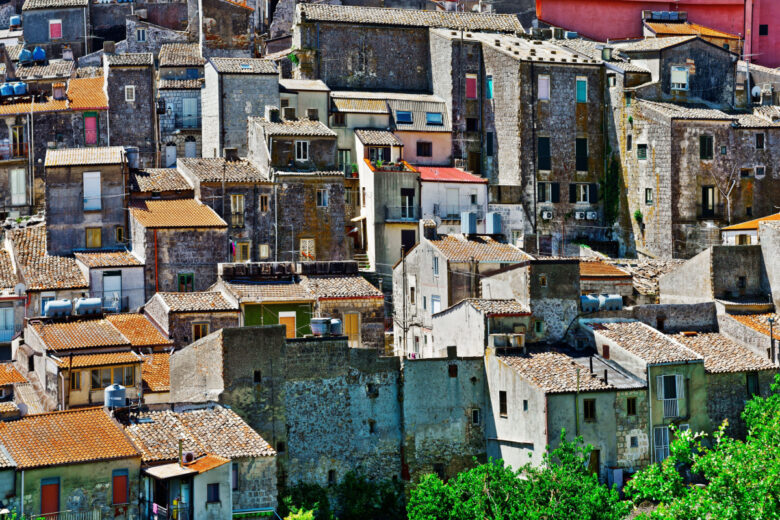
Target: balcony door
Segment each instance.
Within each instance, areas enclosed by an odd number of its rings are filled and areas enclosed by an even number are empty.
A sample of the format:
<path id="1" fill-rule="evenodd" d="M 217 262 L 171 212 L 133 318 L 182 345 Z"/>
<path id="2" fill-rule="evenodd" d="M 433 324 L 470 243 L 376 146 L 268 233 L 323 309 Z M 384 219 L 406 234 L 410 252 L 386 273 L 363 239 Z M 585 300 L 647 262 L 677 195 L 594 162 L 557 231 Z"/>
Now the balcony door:
<path id="1" fill-rule="evenodd" d="M 702 186 L 702 217 L 713 217 L 715 212 L 715 186 Z"/>
<path id="2" fill-rule="evenodd" d="M 103 307 L 118 312 L 121 310 L 122 285 L 120 271 L 106 271 L 103 276 Z"/>
<path id="3" fill-rule="evenodd" d="M 184 98 L 182 101 L 183 110 L 182 112 L 183 120 L 183 124 L 184 128 L 197 128 L 197 111 L 198 99 L 194 98 Z"/>

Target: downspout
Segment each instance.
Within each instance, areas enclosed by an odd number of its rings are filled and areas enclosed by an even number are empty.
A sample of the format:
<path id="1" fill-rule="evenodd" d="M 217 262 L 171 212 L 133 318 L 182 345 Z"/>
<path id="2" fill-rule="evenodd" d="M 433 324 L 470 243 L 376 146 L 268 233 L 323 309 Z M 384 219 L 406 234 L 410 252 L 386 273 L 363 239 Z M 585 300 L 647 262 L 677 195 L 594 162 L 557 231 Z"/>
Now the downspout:
<path id="1" fill-rule="evenodd" d="M 534 62 L 530 62 L 531 69 L 530 74 L 531 78 L 532 96 L 532 157 L 533 165 L 532 169 L 533 173 L 533 192 L 532 196 L 533 206 L 533 229 L 536 242 L 536 253 L 539 254 L 540 243 L 540 239 L 538 231 L 538 220 L 537 201 L 538 197 L 537 174 L 537 147 L 536 124 L 536 107 L 538 102 L 537 95 L 537 84 L 538 78 L 535 82 L 534 73 Z"/>
<path id="2" fill-rule="evenodd" d="M 274 258 L 278 263 L 278 251 L 279 241 L 278 236 L 279 232 L 278 227 L 278 184 L 274 181 L 274 216 L 275 238 L 274 236 L 275 243 Z"/>
<path id="3" fill-rule="evenodd" d="M 580 370 L 579 367 L 576 371 L 576 378 L 575 405 L 575 436 L 580 436 L 579 413 L 579 399 L 580 377 Z"/>
<path id="4" fill-rule="evenodd" d="M 31 99 L 31 104 L 30 113 L 28 117 L 28 124 L 27 128 L 28 140 L 28 162 L 29 166 L 28 179 L 28 199 L 30 207 L 32 207 L 34 200 L 34 167 L 35 167 L 33 155 L 33 110 L 34 96 Z"/>
<path id="5" fill-rule="evenodd" d="M 20 514 L 21 518 L 24 518 L 24 495 L 25 497 L 24 488 L 24 481 L 25 471 L 23 468 L 21 471 L 21 483 L 20 506 Z"/>
<path id="6" fill-rule="evenodd" d="M 253 202 L 254 206 L 253 217 L 253 241 L 255 244 L 255 249 L 258 249 L 259 238 L 258 233 L 257 216 L 259 208 L 259 186 L 255 184 L 253 192 Z M 250 261 L 252 257 L 251 250 L 250 251 Z"/>
<path id="7" fill-rule="evenodd" d="M 646 365 L 646 371 L 647 385 L 648 389 L 647 394 L 648 420 L 648 434 L 650 454 L 650 459 L 652 463 L 655 459 L 655 455 L 654 451 L 655 447 L 653 422 L 652 403 L 652 385 L 650 375 L 650 366 Z"/>
<path id="8" fill-rule="evenodd" d="M 158 257 L 157 234 L 157 230 L 156 227 L 153 231 L 154 237 L 154 242 L 155 264 L 155 292 L 159 292 L 158 268 Z"/>
<path id="9" fill-rule="evenodd" d="M 85 56 L 90 53 L 89 52 L 88 40 L 87 25 L 87 8 L 85 8 L 83 12 L 84 34 L 84 47 L 83 52 Z"/>
<path id="10" fill-rule="evenodd" d="M 60 398 L 59 409 L 60 411 L 65 410 L 65 381 L 63 373 L 59 370 L 58 375 L 60 382 Z"/>

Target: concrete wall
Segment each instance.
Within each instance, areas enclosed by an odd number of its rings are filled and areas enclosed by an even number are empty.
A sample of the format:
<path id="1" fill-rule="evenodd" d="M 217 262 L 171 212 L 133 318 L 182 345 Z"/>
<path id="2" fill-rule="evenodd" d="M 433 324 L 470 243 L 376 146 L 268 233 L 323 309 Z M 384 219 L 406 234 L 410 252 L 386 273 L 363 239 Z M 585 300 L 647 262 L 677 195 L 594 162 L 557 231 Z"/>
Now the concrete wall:
<path id="1" fill-rule="evenodd" d="M 714 300 L 712 277 L 712 249 L 706 249 L 675 270 L 664 275 L 659 278 L 660 301 L 665 304 L 682 303 L 701 303 Z"/>
<path id="2" fill-rule="evenodd" d="M 127 298 L 127 308 L 123 307 L 122 310 L 131 311 L 143 305 L 145 301 L 144 269 L 141 265 L 137 267 L 123 268 L 90 269 L 85 276 L 89 281 L 90 288 L 89 293 L 91 297 L 103 297 L 103 277 L 106 272 L 113 271 L 119 271 L 121 274 L 121 281 L 122 285 L 120 297 L 122 298 L 121 304 L 124 305 L 124 299 Z"/>
<path id="3" fill-rule="evenodd" d="M 37 9 L 24 11 L 24 19 L 23 28 L 24 40 L 27 45 L 43 47 L 49 58 L 62 58 L 62 45 L 70 45 L 75 58 L 85 55 L 90 51 L 85 48 L 85 23 L 90 24 L 87 9 L 81 8 L 62 8 L 60 9 Z M 53 40 L 49 36 L 49 20 L 62 20 L 62 38 Z"/>
<path id="4" fill-rule="evenodd" d="M 232 463 L 238 465 L 238 489 L 232 491 L 232 502 L 234 510 L 247 509 L 262 507 L 277 507 L 277 491 L 276 484 L 277 478 L 275 457 L 247 457 L 243 458 L 233 459 Z"/>

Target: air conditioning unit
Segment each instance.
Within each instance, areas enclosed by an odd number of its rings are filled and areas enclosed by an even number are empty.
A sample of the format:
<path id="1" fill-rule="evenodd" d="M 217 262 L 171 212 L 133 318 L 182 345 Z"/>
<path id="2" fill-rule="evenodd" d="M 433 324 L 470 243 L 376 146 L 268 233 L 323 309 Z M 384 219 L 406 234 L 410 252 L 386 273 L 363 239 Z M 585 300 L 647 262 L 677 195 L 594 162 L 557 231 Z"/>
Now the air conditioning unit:
<path id="1" fill-rule="evenodd" d="M 586 212 L 582 211 L 579 211 L 575 212 L 575 219 L 578 220 L 584 220 L 586 217 Z"/>
<path id="2" fill-rule="evenodd" d="M 543 220 L 551 220 L 553 217 L 553 212 L 549 210 L 544 210 L 546 211 L 542 211 L 541 214 Z"/>
<path id="3" fill-rule="evenodd" d="M 488 346 L 491 348 L 506 348 L 510 346 L 509 334 L 490 334 L 489 337 Z"/>
<path id="4" fill-rule="evenodd" d="M 186 451 L 182 453 L 182 463 L 187 464 L 192 463 L 195 459 L 195 453 L 191 451 Z"/>
<path id="5" fill-rule="evenodd" d="M 598 217 L 598 213 L 594 211 L 591 211 L 587 212 L 587 219 L 590 220 L 596 220 Z"/>

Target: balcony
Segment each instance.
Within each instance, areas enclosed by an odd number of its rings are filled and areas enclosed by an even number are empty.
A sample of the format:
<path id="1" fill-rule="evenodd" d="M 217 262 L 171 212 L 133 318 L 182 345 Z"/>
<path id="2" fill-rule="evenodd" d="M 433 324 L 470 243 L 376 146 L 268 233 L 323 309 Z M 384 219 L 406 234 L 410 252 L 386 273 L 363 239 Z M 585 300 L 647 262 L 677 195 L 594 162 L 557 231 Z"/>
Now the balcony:
<path id="1" fill-rule="evenodd" d="M 0 143 L 0 160 L 8 160 L 25 159 L 28 155 L 28 143 Z"/>
<path id="2" fill-rule="evenodd" d="M 444 220 L 461 220 L 461 212 L 468 212 L 475 213 L 478 220 L 484 219 L 484 212 L 477 207 L 467 206 L 462 207 L 460 206 L 441 206 L 436 204 L 433 211 L 434 215 Z"/>
<path id="3" fill-rule="evenodd" d="M 400 160 L 397 162 L 387 162 L 380 160 L 371 160 L 366 158 L 364 161 L 373 172 L 401 172 L 420 173 L 406 161 Z"/>
<path id="4" fill-rule="evenodd" d="M 664 399 L 663 404 L 664 418 L 674 418 L 679 417 L 679 399 Z"/>
<path id="5" fill-rule="evenodd" d="M 244 214 L 242 213 L 236 212 L 231 214 L 231 219 L 230 217 L 231 226 L 235 228 L 240 228 L 244 227 L 245 223 Z"/>
<path id="6" fill-rule="evenodd" d="M 53 513 L 34 515 L 34 518 L 42 518 L 46 520 L 99 520 L 102 518 L 100 508 L 88 511 L 64 511 Z"/>
<path id="7" fill-rule="evenodd" d="M 129 307 L 129 296 L 117 296 L 110 295 L 102 297 L 102 306 L 104 312 L 116 312 L 114 313 L 124 312 L 128 311 Z"/>
<path id="8" fill-rule="evenodd" d="M 391 221 L 410 222 L 420 220 L 420 210 L 415 206 L 385 206 L 385 221 Z"/>
<path id="9" fill-rule="evenodd" d="M 183 116 L 177 115 L 175 119 L 175 127 L 178 129 L 197 129 L 201 128 L 201 118 L 197 116 Z"/>

